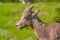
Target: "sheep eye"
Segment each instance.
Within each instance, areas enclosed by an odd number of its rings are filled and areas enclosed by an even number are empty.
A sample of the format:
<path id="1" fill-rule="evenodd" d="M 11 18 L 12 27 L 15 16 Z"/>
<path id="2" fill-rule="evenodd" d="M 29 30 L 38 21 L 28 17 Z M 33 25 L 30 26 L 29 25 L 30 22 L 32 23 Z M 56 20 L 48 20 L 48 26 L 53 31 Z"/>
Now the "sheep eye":
<path id="1" fill-rule="evenodd" d="M 26 18 L 28 17 L 23 17 Z"/>
<path id="2" fill-rule="evenodd" d="M 28 17 L 24 17 L 23 20 L 24 20 Z"/>

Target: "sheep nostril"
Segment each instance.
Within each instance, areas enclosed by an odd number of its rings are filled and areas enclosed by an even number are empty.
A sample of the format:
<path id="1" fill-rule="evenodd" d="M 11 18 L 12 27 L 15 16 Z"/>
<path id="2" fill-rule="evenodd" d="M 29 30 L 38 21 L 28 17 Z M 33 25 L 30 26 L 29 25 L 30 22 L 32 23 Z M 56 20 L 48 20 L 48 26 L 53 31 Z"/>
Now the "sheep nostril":
<path id="1" fill-rule="evenodd" d="M 19 25 L 16 25 L 17 28 Z"/>

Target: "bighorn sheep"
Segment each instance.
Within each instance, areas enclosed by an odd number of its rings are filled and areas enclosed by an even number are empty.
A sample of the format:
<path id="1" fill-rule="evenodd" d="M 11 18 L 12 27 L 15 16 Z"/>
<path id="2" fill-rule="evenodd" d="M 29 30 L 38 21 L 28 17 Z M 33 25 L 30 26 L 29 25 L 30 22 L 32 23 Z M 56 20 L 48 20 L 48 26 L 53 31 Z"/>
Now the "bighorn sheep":
<path id="1" fill-rule="evenodd" d="M 24 11 L 21 18 L 16 25 L 17 28 L 20 29 L 21 29 L 27 26 L 28 25 L 33 26 L 31 27 L 35 30 L 34 31 L 38 38 L 38 40 L 60 40 L 60 23 L 59 22 L 55 22 L 50 24 L 47 24 L 41 21 L 37 16 L 37 14 L 38 14 L 40 10 L 37 10 L 33 12 L 30 10 L 37 5 L 35 4 L 31 4 L 28 6 L 27 7 Z"/>

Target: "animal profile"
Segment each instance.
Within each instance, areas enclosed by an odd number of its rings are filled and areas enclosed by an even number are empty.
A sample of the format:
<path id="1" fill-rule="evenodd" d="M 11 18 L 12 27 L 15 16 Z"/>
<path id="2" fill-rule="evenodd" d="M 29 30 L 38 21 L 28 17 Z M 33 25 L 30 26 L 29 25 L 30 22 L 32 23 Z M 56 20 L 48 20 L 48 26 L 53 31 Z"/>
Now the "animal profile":
<path id="1" fill-rule="evenodd" d="M 24 11 L 20 20 L 17 22 L 16 27 L 21 30 L 22 29 L 27 26 L 32 26 L 32 28 L 33 28 L 36 35 L 38 39 L 39 40 L 60 40 L 60 23 L 59 22 L 55 22 L 50 24 L 47 24 L 43 22 L 39 19 L 37 15 L 40 11 L 41 10 L 37 10 L 33 11 L 31 9 L 37 5 L 35 4 L 29 4 Z"/>

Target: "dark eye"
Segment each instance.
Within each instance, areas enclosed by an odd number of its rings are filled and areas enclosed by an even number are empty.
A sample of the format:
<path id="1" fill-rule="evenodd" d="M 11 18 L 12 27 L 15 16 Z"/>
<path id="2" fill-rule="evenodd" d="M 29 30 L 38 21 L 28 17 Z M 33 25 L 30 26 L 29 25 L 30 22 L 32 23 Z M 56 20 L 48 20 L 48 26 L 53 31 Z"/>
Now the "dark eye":
<path id="1" fill-rule="evenodd" d="M 25 17 L 23 18 L 29 20 L 29 17 Z"/>
<path id="2" fill-rule="evenodd" d="M 22 25 L 21 23 L 20 25 Z"/>
<path id="3" fill-rule="evenodd" d="M 28 17 L 23 17 L 26 18 Z"/>
<path id="4" fill-rule="evenodd" d="M 25 20 L 27 18 L 25 17 L 22 19 Z"/>

